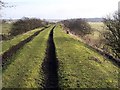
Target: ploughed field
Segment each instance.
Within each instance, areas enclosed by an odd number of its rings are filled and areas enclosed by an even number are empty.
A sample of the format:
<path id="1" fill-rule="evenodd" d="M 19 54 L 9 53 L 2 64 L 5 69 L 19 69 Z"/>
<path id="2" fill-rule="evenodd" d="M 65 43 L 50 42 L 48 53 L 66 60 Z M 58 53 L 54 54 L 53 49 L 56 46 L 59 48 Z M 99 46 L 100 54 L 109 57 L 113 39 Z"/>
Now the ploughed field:
<path id="1" fill-rule="evenodd" d="M 0 42 L 2 45 L 2 50 L 1 54 L 2 60 L 2 87 L 5 88 L 117 88 L 119 87 L 118 82 L 119 67 L 112 62 L 112 61 L 105 58 L 98 53 L 94 50 L 90 48 L 85 44 L 81 42 L 76 38 L 68 34 L 66 34 L 61 25 L 57 24 L 58 25 L 51 25 L 46 28 L 41 28 L 33 30 L 21 35 L 19 35 L 10 40 Z"/>

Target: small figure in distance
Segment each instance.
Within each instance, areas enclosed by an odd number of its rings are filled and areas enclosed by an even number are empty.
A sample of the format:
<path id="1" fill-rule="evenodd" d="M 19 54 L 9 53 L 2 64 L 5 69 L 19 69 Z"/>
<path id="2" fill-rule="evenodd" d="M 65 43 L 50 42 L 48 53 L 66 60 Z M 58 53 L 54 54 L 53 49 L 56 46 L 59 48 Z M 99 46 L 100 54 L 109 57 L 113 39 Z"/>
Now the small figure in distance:
<path id="1" fill-rule="evenodd" d="M 66 34 L 69 34 L 69 31 L 67 29 Z"/>

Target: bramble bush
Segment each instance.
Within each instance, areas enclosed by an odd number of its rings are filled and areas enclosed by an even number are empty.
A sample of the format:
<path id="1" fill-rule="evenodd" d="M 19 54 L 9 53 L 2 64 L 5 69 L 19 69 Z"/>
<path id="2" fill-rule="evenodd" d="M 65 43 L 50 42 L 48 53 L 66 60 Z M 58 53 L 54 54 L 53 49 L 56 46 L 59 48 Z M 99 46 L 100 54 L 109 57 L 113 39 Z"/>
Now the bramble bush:
<path id="1" fill-rule="evenodd" d="M 91 31 L 91 26 L 83 19 L 69 19 L 71 20 L 66 20 L 62 21 L 63 25 L 69 29 L 70 31 L 71 32 L 72 32 L 77 35 L 82 36 L 83 36 L 90 33 Z"/>
<path id="2" fill-rule="evenodd" d="M 21 19 L 20 19 L 13 23 L 12 28 L 10 34 L 11 36 L 15 36 L 26 32 L 32 30 L 36 28 L 43 27 L 48 23 L 44 23 L 46 22 L 39 19 L 31 18 L 32 19 L 28 18 L 23 18 Z"/>

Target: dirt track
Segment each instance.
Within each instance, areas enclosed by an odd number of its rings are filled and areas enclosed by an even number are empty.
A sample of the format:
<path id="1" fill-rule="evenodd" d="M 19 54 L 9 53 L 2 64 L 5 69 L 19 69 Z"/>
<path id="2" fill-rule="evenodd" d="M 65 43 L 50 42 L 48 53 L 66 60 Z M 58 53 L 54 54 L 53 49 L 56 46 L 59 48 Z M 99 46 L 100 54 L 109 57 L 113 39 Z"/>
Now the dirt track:
<path id="1" fill-rule="evenodd" d="M 58 84 L 58 72 L 57 74 L 58 68 L 58 60 L 56 58 L 55 46 L 53 38 L 53 31 L 55 27 L 56 26 L 54 26 L 51 31 L 49 35 L 49 38 L 47 43 L 46 56 L 42 64 L 42 69 L 44 73 L 44 80 L 45 78 L 44 84 L 44 88 L 58 88 L 59 87 Z"/>

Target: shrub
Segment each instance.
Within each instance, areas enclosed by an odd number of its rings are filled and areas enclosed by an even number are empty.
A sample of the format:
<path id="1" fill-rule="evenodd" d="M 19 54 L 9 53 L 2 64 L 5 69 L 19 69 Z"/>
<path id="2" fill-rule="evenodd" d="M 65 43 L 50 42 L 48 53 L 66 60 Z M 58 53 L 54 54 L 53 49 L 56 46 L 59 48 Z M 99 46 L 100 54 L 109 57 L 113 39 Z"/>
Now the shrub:
<path id="1" fill-rule="evenodd" d="M 83 36 L 86 34 L 89 34 L 91 30 L 91 28 L 89 24 L 83 19 L 72 19 L 68 20 L 65 20 L 61 22 L 63 23 L 65 27 L 69 28 L 70 32 L 73 32 L 78 35 Z"/>
<path id="2" fill-rule="evenodd" d="M 11 36 L 15 36 L 19 34 L 21 34 L 34 29 L 36 28 L 45 26 L 46 23 L 43 23 L 43 21 L 39 19 L 32 18 L 32 19 L 27 18 L 23 18 L 13 23 L 12 27 L 11 32 L 10 31 Z"/>
<path id="3" fill-rule="evenodd" d="M 106 43 L 110 48 L 111 46 L 111 48 L 114 53 L 116 57 L 120 58 L 120 12 L 119 14 L 118 12 L 114 14 L 113 17 L 110 17 L 104 18 L 104 24 L 106 25 L 108 32 L 107 31 L 104 35 L 106 39 Z"/>

